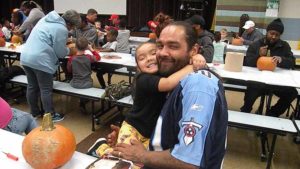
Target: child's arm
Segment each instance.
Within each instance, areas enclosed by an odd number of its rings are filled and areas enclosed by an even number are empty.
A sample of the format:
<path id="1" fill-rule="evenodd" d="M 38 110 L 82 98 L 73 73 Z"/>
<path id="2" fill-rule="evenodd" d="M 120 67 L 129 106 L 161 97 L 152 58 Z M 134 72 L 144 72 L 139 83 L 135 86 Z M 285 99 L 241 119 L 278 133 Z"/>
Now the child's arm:
<path id="1" fill-rule="evenodd" d="M 67 71 L 70 73 L 72 73 L 72 61 L 73 57 L 72 56 L 68 58 L 67 67 Z"/>
<path id="2" fill-rule="evenodd" d="M 198 70 L 203 68 L 206 67 L 206 61 L 204 57 L 200 54 L 196 54 L 196 55 L 191 56 L 190 60 L 190 64 L 194 65 L 193 66 L 194 70 Z"/>
<path id="3" fill-rule="evenodd" d="M 93 63 L 99 61 L 101 58 L 98 52 L 93 49 L 91 45 L 89 45 L 88 48 L 92 53 L 93 54 L 90 58 L 91 63 Z"/>
<path id="4" fill-rule="evenodd" d="M 102 52 L 114 52 L 114 50 L 110 48 L 103 48 L 98 51 Z"/>
<path id="5" fill-rule="evenodd" d="M 186 75 L 192 72 L 193 72 L 193 67 L 192 65 L 188 65 L 178 71 L 174 73 L 168 77 L 164 78 L 160 78 L 158 86 L 158 90 L 161 92 L 164 92 L 173 90 L 178 84 L 181 79 Z"/>

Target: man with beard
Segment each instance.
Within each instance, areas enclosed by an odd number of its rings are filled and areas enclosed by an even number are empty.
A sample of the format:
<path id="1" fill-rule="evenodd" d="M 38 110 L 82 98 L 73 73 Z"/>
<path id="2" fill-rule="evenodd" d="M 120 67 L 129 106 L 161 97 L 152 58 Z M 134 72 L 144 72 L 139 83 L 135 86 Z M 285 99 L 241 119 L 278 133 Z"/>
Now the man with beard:
<path id="1" fill-rule="evenodd" d="M 273 61 L 276 65 L 278 67 L 286 69 L 293 69 L 295 64 L 295 58 L 288 43 L 280 39 L 280 37 L 284 30 L 284 26 L 279 18 L 273 21 L 268 25 L 267 30 L 267 35 L 261 39 L 254 42 L 250 45 L 247 51 L 244 63 L 245 66 L 257 67 L 256 66 L 257 61 L 260 56 L 267 56 L 269 52 Z M 253 104 L 258 97 L 262 95 L 269 90 L 277 96 L 279 97 L 278 102 L 267 111 L 266 115 L 277 117 L 284 113 L 290 105 L 291 102 L 297 97 L 297 93 L 296 89 L 291 87 L 275 86 L 266 85 L 259 83 L 253 84 L 247 84 L 247 90 L 244 97 L 244 104 L 240 111 L 245 112 L 251 112 Z"/>
<path id="2" fill-rule="evenodd" d="M 221 168 L 222 163 L 225 152 L 225 147 L 227 131 L 228 113 L 224 90 L 221 81 L 211 71 L 205 70 L 199 70 L 184 77 L 173 91 L 169 93 L 168 98 L 163 107 L 150 140 L 149 151 L 147 151 L 141 143 L 134 139 L 131 140 L 131 145 L 122 143 L 116 145 L 112 154 L 115 156 L 135 162 L 144 164 L 144 168 L 166 168 L 171 169 L 175 168 L 194 169 L 214 169 Z M 198 52 L 197 37 L 194 30 L 188 23 L 182 22 L 175 22 L 170 24 L 163 29 L 157 42 L 157 49 L 156 53 L 159 69 L 159 73 L 165 77 L 177 71 L 189 63 L 189 59 L 192 54 Z"/>

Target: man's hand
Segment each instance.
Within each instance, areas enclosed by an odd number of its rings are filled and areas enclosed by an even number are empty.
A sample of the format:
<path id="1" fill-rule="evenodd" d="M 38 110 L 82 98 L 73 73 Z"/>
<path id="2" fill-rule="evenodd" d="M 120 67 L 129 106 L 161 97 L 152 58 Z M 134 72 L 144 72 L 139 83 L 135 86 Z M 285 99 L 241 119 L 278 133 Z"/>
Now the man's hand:
<path id="1" fill-rule="evenodd" d="M 147 153 L 147 151 L 143 144 L 139 141 L 135 139 L 130 139 L 131 145 L 123 143 L 121 143 L 117 144 L 113 150 L 112 155 L 116 156 L 117 157 L 132 161 L 132 162 L 136 163 L 140 163 L 144 160 L 141 159 L 143 158 L 145 153 Z"/>
<path id="2" fill-rule="evenodd" d="M 282 58 L 279 56 L 273 56 L 272 58 L 272 62 L 276 64 L 277 66 L 277 64 L 282 62 Z"/>
<path id="3" fill-rule="evenodd" d="M 108 133 L 107 140 L 107 144 L 112 147 L 114 147 L 116 145 L 119 132 L 120 128 L 120 127 L 113 125 L 110 126 L 112 131 L 109 135 Z"/>
<path id="4" fill-rule="evenodd" d="M 259 55 L 262 56 L 267 56 L 267 50 L 268 46 L 266 45 L 267 46 L 260 47 L 259 51 Z"/>
<path id="5" fill-rule="evenodd" d="M 193 66 L 193 69 L 196 70 L 198 70 L 205 67 L 206 65 L 206 61 L 204 57 L 202 56 L 204 55 L 199 54 L 195 54 L 197 55 L 192 56 L 190 60 L 190 64 L 194 65 Z"/>

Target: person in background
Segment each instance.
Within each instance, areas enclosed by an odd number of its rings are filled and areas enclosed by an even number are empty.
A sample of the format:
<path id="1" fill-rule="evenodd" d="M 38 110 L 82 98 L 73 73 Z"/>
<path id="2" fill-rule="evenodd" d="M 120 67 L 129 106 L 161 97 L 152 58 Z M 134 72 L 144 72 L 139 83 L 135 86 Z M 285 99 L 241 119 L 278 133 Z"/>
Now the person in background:
<path id="1" fill-rule="evenodd" d="M 15 31 L 19 29 L 19 28 L 26 19 L 27 18 L 25 14 L 22 12 L 24 11 L 22 11 L 17 8 L 15 8 L 12 13 L 11 15 L 11 19 L 12 25 L 11 27 L 12 31 Z"/>
<path id="2" fill-rule="evenodd" d="M 280 37 L 284 30 L 284 26 L 280 19 L 274 19 L 267 27 L 267 32 L 266 36 L 252 43 L 247 50 L 245 59 L 243 64 L 246 66 L 256 67 L 257 60 L 261 56 L 267 56 L 267 52 L 271 54 L 273 62 L 277 65 L 275 66 L 286 69 L 293 69 L 295 64 L 295 58 L 288 43 L 280 39 Z M 270 108 L 270 110 L 267 110 L 266 115 L 271 116 L 278 117 L 286 111 L 290 105 L 292 101 L 296 98 L 298 94 L 296 89 L 291 87 L 278 86 L 266 85 L 260 83 L 256 84 L 247 84 L 247 90 L 244 97 L 244 104 L 241 108 L 241 112 L 251 112 L 253 104 L 258 97 L 262 95 L 267 91 L 270 91 L 280 98 L 275 105 Z"/>
<path id="3" fill-rule="evenodd" d="M 99 41 L 100 46 L 104 45 L 104 41 L 105 31 L 102 27 L 101 21 L 97 20 L 95 23 L 95 27 L 97 31 L 98 39 L 98 43 Z"/>
<path id="4" fill-rule="evenodd" d="M 158 23 L 156 27 L 155 26 L 155 30 L 154 32 L 156 35 L 156 37 L 159 37 L 161 32 L 163 29 L 164 28 L 169 24 L 173 22 L 173 20 L 170 16 L 165 14 L 161 12 L 155 16 L 154 21 Z"/>
<path id="5" fill-rule="evenodd" d="M 97 19 L 98 12 L 94 9 L 93 10 L 92 8 L 87 11 L 86 19 L 88 23 L 94 25 Z"/>
<path id="6" fill-rule="evenodd" d="M 84 89 L 93 87 L 93 81 L 91 75 L 92 73 L 91 64 L 100 60 L 100 56 L 89 44 L 87 39 L 83 37 L 81 37 L 76 40 L 76 46 L 77 52 L 75 56 L 71 56 L 68 60 L 67 66 L 68 72 L 72 74 L 72 80 L 70 81 L 70 85 L 75 88 Z M 86 110 L 85 105 L 87 101 L 84 99 L 80 99 L 80 111 L 82 112 L 86 112 Z M 89 50 L 92 54 L 85 54 L 85 50 Z"/>
<path id="7" fill-rule="evenodd" d="M 0 96 L 0 128 L 10 132 L 22 135 L 23 133 L 27 134 L 32 130 L 37 127 L 37 123 L 35 119 L 33 118 L 31 114 L 30 114 L 14 108 L 11 108 L 9 104 L 3 99 Z"/>
<path id="8" fill-rule="evenodd" d="M 243 33 L 245 30 L 243 27 L 245 25 L 246 21 L 250 20 L 250 18 L 248 14 L 242 14 L 240 18 L 239 27 L 239 31 L 237 35 L 239 37 L 241 37 Z"/>
<path id="9" fill-rule="evenodd" d="M 116 41 L 117 39 L 117 45 L 116 52 L 123 53 L 130 53 L 129 40 L 130 34 L 130 30 L 126 29 L 126 23 L 125 19 L 121 19 L 119 25 L 118 35 Z"/>
<path id="10" fill-rule="evenodd" d="M 205 21 L 203 17 L 199 15 L 193 15 L 192 17 L 186 20 L 187 22 L 191 24 L 196 31 L 197 33 L 198 39 L 198 43 L 200 47 L 199 52 L 199 53 L 203 55 L 206 60 L 207 63 L 211 63 L 213 59 L 214 49 L 213 45 L 214 35 L 210 32 L 206 30 L 205 29 Z"/>
<path id="11" fill-rule="evenodd" d="M 109 19 L 111 25 L 110 26 L 106 25 L 105 28 L 106 31 L 108 31 L 112 29 L 119 30 L 119 21 L 120 23 L 119 15 L 113 14 L 112 14 Z"/>
<path id="12" fill-rule="evenodd" d="M 263 35 L 260 31 L 255 28 L 255 23 L 253 21 L 249 20 L 248 20 L 243 27 L 245 30 L 242 35 L 240 39 L 242 40 L 244 45 L 249 45 L 253 43 L 253 42 L 262 38 L 263 36 Z"/>
<path id="13" fill-rule="evenodd" d="M 30 33 L 33 28 L 41 18 L 45 16 L 42 10 L 42 9 L 36 2 L 32 1 L 23 1 L 21 5 L 20 10 L 24 12 L 24 13 L 27 17 L 26 19 L 18 29 L 13 31 L 14 34 L 19 35 L 24 35 L 25 39 L 27 39 L 30 34 Z"/>
<path id="14" fill-rule="evenodd" d="M 81 21 L 80 15 L 74 10 L 67 10 L 61 17 L 57 12 L 53 11 L 49 13 L 39 21 L 33 29 L 27 41 L 23 47 L 20 58 L 20 62 L 24 69 L 26 74 L 28 83 L 26 95 L 32 116 L 39 116 L 43 114 L 40 109 L 38 105 L 39 101 L 39 94 L 41 99 L 42 105 L 45 112 L 50 112 L 52 116 L 54 122 L 63 120 L 65 115 L 55 112 L 54 109 L 52 100 L 53 80 L 53 76 L 57 70 L 59 62 L 58 59 L 63 58 L 68 55 L 69 51 L 66 45 L 68 36 L 68 31 L 80 25 Z"/>
<path id="15" fill-rule="evenodd" d="M 111 30 L 107 31 L 107 41 L 108 41 L 105 45 L 104 44 L 100 50 L 100 52 L 116 52 L 117 44 L 118 44 L 117 39 L 116 41 L 118 35 L 118 31 L 114 29 L 109 29 Z M 103 66 L 97 68 L 96 73 L 97 78 L 99 82 L 99 83 L 103 89 L 106 88 L 106 84 L 104 80 L 103 75 L 106 73 L 112 73 L 110 72 L 115 71 L 110 68 L 112 67 L 103 65 Z"/>
<path id="16" fill-rule="evenodd" d="M 81 23 L 80 27 L 74 30 L 70 31 L 69 36 L 71 36 L 71 38 L 69 38 L 69 41 L 71 41 L 75 43 L 77 38 L 81 37 L 85 37 L 94 48 L 98 48 L 99 46 L 99 44 L 97 32 L 96 27 L 88 23 L 87 18 L 85 14 L 80 14 L 81 19 Z"/>
<path id="17" fill-rule="evenodd" d="M 213 42 L 214 50 L 213 63 L 223 64 L 224 62 L 224 54 L 226 46 L 226 43 L 221 41 L 221 33 L 219 32 L 215 32 L 215 36 L 214 36 L 215 41 Z"/>
<path id="18" fill-rule="evenodd" d="M 10 41 L 11 37 L 11 28 L 10 23 L 7 19 L 3 19 L 1 22 L 2 26 L 2 31 L 6 40 L 6 41 Z"/>
<path id="19" fill-rule="evenodd" d="M 220 31 L 221 36 L 221 40 L 219 41 L 224 42 L 227 44 L 229 43 L 230 39 L 228 36 L 228 32 L 226 28 L 222 28 Z"/>

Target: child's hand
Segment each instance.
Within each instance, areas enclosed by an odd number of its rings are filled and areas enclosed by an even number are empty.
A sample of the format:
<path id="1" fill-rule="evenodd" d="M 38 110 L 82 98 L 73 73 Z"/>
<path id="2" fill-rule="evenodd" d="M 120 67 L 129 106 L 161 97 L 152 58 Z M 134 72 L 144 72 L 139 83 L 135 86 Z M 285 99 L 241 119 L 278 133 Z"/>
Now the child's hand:
<path id="1" fill-rule="evenodd" d="M 88 48 L 90 51 L 94 51 L 94 50 L 91 44 L 90 45 L 89 43 Z"/>
<path id="2" fill-rule="evenodd" d="M 192 56 L 190 60 L 190 64 L 194 65 L 193 66 L 193 68 L 194 70 L 198 70 L 205 67 L 206 65 L 206 61 L 204 57 L 200 54 L 195 54 L 197 55 Z"/>

